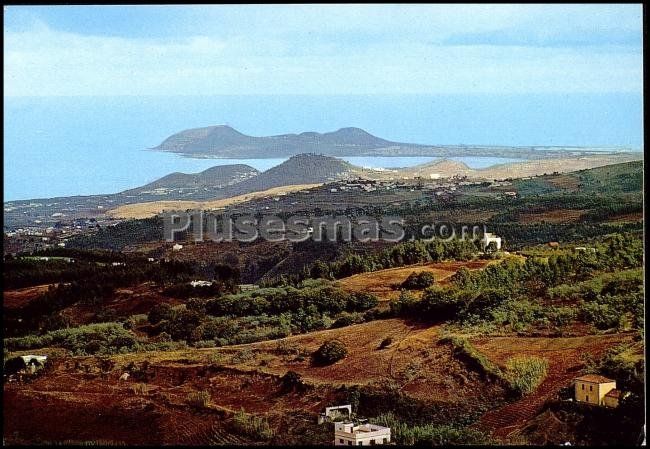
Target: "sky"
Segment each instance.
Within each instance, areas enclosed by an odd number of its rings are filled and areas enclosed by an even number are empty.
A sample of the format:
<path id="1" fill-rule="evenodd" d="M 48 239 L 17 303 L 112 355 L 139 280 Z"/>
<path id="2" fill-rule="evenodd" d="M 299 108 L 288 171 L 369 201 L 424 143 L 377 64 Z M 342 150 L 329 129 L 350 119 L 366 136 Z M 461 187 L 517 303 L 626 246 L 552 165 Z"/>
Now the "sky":
<path id="1" fill-rule="evenodd" d="M 314 5 L 144 6 L 4 6 L 4 92 L 6 97 L 31 96 L 211 95 L 292 94 L 323 95 L 393 94 L 565 94 L 642 93 L 642 5 L 634 5 L 396 5 Z"/>

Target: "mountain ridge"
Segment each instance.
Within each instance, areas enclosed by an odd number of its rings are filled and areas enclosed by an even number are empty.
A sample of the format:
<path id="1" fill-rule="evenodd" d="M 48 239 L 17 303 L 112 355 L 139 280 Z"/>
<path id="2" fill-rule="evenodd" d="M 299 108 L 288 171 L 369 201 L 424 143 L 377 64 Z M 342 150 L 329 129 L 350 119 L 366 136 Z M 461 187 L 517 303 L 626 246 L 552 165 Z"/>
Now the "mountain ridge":
<path id="1" fill-rule="evenodd" d="M 253 136 L 247 135 L 227 125 L 215 125 L 204 127 L 187 129 L 173 134 L 162 141 L 159 145 L 148 149 L 156 151 L 170 152 L 196 158 L 222 158 L 245 159 L 284 157 L 305 153 L 317 153 L 328 156 L 340 157 L 355 156 L 424 156 L 437 157 L 472 156 L 506 157 L 528 159 L 563 158 L 568 156 L 591 155 L 595 153 L 607 154 L 602 148 L 578 147 L 519 146 L 515 147 L 492 145 L 452 145 L 404 143 L 383 139 L 357 127 L 344 127 L 334 131 L 322 133 L 311 131 L 265 136 Z M 610 154 L 618 152 L 613 149 Z"/>
<path id="2" fill-rule="evenodd" d="M 159 145 L 150 149 L 158 151 L 174 152 L 187 155 L 225 157 L 271 157 L 290 156 L 306 153 L 319 153 L 332 156 L 339 155 L 347 155 L 343 148 L 350 147 L 365 150 L 392 146 L 394 143 L 373 135 L 360 128 L 349 127 L 341 128 L 335 131 L 323 133 L 313 132 L 305 132 L 298 134 L 284 134 L 258 137 L 244 134 L 227 125 L 214 125 L 208 127 L 188 129 L 174 134 L 167 138 Z"/>

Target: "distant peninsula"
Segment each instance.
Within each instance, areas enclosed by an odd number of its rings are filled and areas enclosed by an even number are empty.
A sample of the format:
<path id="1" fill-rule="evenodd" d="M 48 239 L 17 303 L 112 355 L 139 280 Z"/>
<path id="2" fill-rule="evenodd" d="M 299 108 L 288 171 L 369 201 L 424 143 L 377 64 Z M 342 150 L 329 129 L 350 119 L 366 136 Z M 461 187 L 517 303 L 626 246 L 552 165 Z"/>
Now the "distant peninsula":
<path id="1" fill-rule="evenodd" d="M 228 158 L 239 159 L 291 157 L 298 154 L 311 153 L 337 157 L 362 156 L 421 156 L 440 157 L 473 156 L 506 157 L 526 159 L 541 159 L 596 154 L 610 154 L 627 150 L 616 148 L 533 146 L 515 147 L 475 145 L 427 145 L 389 141 L 371 134 L 360 128 L 348 127 L 326 133 L 308 132 L 258 137 L 246 135 L 225 124 L 184 130 L 170 136 L 152 150 L 176 153 L 187 157 L 198 158 Z"/>

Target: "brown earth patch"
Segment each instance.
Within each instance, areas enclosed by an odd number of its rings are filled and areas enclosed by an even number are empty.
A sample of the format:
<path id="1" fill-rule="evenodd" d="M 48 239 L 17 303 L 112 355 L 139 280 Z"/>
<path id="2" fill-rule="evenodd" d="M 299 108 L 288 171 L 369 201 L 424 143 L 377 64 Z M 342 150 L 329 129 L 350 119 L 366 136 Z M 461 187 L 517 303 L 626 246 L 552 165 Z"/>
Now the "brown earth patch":
<path id="1" fill-rule="evenodd" d="M 519 221 L 524 224 L 543 222 L 552 223 L 570 223 L 579 221 L 583 215 L 588 211 L 585 210 L 561 209 L 535 213 L 525 213 L 519 214 Z"/>
<path id="2" fill-rule="evenodd" d="M 47 292 L 50 286 L 56 286 L 56 284 L 45 284 L 36 286 L 12 290 L 3 291 L 3 307 L 9 309 L 19 309 L 27 305 L 31 301 L 37 297 Z"/>
<path id="3" fill-rule="evenodd" d="M 637 213 L 632 213 L 619 215 L 606 218 L 608 223 L 615 223 L 636 222 L 643 221 L 643 212 L 635 212 Z"/>

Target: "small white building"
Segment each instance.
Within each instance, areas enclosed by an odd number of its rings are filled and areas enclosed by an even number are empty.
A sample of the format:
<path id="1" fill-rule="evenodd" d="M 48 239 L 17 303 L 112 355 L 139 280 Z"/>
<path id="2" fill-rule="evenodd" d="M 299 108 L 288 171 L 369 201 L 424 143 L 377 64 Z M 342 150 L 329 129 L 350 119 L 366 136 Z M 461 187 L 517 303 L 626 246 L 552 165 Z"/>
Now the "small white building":
<path id="1" fill-rule="evenodd" d="M 194 280 L 190 282 L 191 286 L 194 287 L 211 286 L 212 284 L 212 282 L 211 281 L 199 280 Z"/>
<path id="2" fill-rule="evenodd" d="M 497 251 L 501 249 L 502 242 L 501 238 L 494 234 L 485 232 L 487 233 L 484 233 L 483 239 L 481 240 L 484 251 L 490 244 L 491 243 L 495 243 Z"/>
<path id="3" fill-rule="evenodd" d="M 346 413 L 346 418 L 349 420 L 352 416 L 352 407 L 350 404 L 335 406 L 325 408 L 325 412 L 320 414 L 318 418 L 318 423 L 321 424 L 328 420 L 333 420 L 341 416 L 343 411 L 347 412 Z"/>
<path id="4" fill-rule="evenodd" d="M 183 245 L 179 244 L 174 244 L 172 248 L 173 251 L 178 251 L 182 249 L 183 247 Z"/>
<path id="5" fill-rule="evenodd" d="M 335 446 L 361 446 L 382 445 L 389 444 L 391 440 L 391 432 L 390 428 L 374 424 L 366 423 L 342 422 L 337 422 L 335 425 Z"/>

